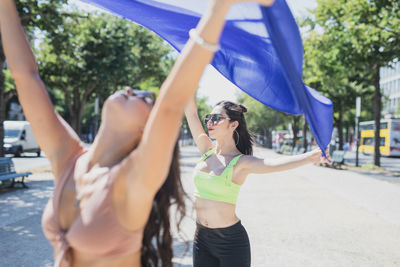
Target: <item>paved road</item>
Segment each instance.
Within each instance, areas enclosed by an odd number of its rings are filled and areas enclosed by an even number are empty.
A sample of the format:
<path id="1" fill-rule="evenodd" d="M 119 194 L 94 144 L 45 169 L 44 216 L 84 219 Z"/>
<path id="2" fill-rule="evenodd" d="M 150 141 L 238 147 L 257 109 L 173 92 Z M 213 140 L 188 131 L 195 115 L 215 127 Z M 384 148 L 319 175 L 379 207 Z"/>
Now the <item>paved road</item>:
<path id="1" fill-rule="evenodd" d="M 400 157 L 386 157 L 382 156 L 381 159 L 381 167 L 382 167 L 387 170 L 394 172 L 399 172 L 400 174 Z M 367 163 L 369 163 L 373 164 L 374 160 L 373 155 L 368 155 L 361 153 L 359 153 L 359 166 L 361 166 Z M 349 165 L 355 166 L 355 163 L 356 153 L 352 151 L 347 151 L 345 155 L 345 163 Z"/>
<path id="2" fill-rule="evenodd" d="M 17 172 L 22 172 L 22 171 L 35 169 L 43 167 L 48 166 L 50 165 L 49 160 L 42 154 L 42 156 L 38 157 L 37 158 L 36 154 L 31 154 L 25 153 L 23 157 L 17 158 L 13 158 L 13 161 Z"/>
<path id="3" fill-rule="evenodd" d="M 250 175 L 243 187 L 238 200 L 237 213 L 249 234 L 252 250 L 252 266 L 325 266 L 364 266 L 400 266 L 400 255 L 398 251 L 400 244 L 400 177 L 393 184 L 386 181 L 379 175 L 366 176 L 353 172 L 308 165 L 294 170 L 265 175 Z M 190 177 L 191 169 L 198 156 L 195 148 L 184 148 L 183 170 L 184 182 L 185 189 L 191 193 L 194 189 L 193 183 Z M 270 150 L 256 149 L 255 156 L 275 158 L 280 156 Z M 194 218 L 186 220 L 184 230 L 190 238 L 194 235 Z M 177 260 L 190 266 L 191 254 Z"/>
<path id="4" fill-rule="evenodd" d="M 37 158 L 35 153 L 25 153 L 23 157 L 19 158 L 13 158 L 14 163 L 16 167 L 17 171 L 23 171 L 29 169 L 33 169 L 48 166 L 49 162 L 42 152 L 42 156 Z M 400 172 L 400 157 L 381 157 L 381 163 L 382 167 L 390 171 L 395 172 Z M 365 155 L 361 153 L 359 155 L 359 165 L 361 166 L 367 163 L 373 163 L 373 155 Z M 352 166 L 355 166 L 355 152 L 347 151 L 345 155 L 345 163 Z"/>
<path id="5" fill-rule="evenodd" d="M 238 200 L 237 213 L 248 232 L 250 238 L 252 251 L 252 266 L 328 266 L 372 266 L 400 266 L 400 255 L 397 250 L 400 246 L 400 184 L 376 179 L 352 172 L 308 165 L 295 170 L 265 175 L 251 175 L 243 186 Z M 51 248 L 41 232 L 40 223 L 41 212 L 53 188 L 50 174 L 34 174 L 28 183 L 30 189 L 20 189 L 0 192 L 0 266 L 51 266 L 52 262 Z M 194 188 L 191 175 L 194 165 L 199 156 L 195 148 L 185 146 L 182 150 L 182 176 L 186 190 L 191 196 Z M 191 266 L 191 253 L 190 248 L 186 255 L 182 255 L 185 246 L 176 233 L 175 246 L 175 266 Z M 194 215 L 191 208 L 191 202 L 187 200 L 189 215 L 183 222 L 182 233 L 186 236 L 190 246 L 194 230 Z M 274 152 L 263 149 L 256 149 L 256 155 L 264 157 L 278 157 Z"/>

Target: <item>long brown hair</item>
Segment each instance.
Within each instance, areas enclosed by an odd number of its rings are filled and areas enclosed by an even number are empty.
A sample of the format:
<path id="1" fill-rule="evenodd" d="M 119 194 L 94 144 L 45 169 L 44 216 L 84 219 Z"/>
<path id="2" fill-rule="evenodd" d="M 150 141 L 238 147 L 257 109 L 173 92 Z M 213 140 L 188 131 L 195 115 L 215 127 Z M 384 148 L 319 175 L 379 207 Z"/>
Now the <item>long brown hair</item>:
<path id="1" fill-rule="evenodd" d="M 222 106 L 225 110 L 231 122 L 238 121 L 239 125 L 234 132 L 232 138 L 233 138 L 237 148 L 242 154 L 249 155 L 253 155 L 253 149 L 252 147 L 254 143 L 254 135 L 248 131 L 247 124 L 243 113 L 247 112 L 247 108 L 244 105 L 235 103 L 230 101 L 221 101 L 216 104 L 216 106 Z"/>
<path id="2" fill-rule="evenodd" d="M 173 239 L 170 226 L 170 209 L 172 205 L 176 205 L 177 230 L 179 231 L 182 220 L 186 214 L 186 209 L 184 199 L 186 195 L 183 189 L 181 181 L 179 159 L 179 147 L 177 142 L 174 149 L 172 162 L 171 163 L 169 173 L 166 180 L 156 195 L 153 204 L 149 219 L 145 228 L 142 242 L 141 259 L 141 265 L 144 267 L 156 267 L 160 266 L 167 267 L 172 267 L 173 249 Z"/>

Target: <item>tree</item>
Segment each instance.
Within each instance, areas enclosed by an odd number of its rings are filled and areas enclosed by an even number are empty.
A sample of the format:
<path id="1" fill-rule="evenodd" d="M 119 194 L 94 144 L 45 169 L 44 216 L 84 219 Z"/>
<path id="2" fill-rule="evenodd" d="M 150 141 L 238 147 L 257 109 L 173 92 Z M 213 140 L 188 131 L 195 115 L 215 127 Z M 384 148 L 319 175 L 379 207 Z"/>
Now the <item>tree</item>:
<path id="1" fill-rule="evenodd" d="M 304 149 L 304 151 L 307 151 L 308 145 L 307 135 L 308 125 L 306 119 L 305 120 L 303 116 L 303 126 L 302 133 L 303 139 L 303 143 L 302 145 Z"/>
<path id="2" fill-rule="evenodd" d="M 128 21 L 105 14 L 97 15 L 79 15 L 64 18 L 63 24 L 44 38 L 41 48 L 39 59 L 41 74 L 46 85 L 58 95 L 62 97 L 61 102 L 65 102 L 65 116 L 77 133 L 81 133 L 81 121 L 86 104 L 95 96 L 104 101 L 109 94 L 124 86 L 137 87 L 147 81 L 147 86 L 151 85 L 159 87 L 169 71 L 163 61 L 168 59 L 170 50 L 159 37 L 147 30 Z"/>
<path id="3" fill-rule="evenodd" d="M 21 22 L 29 37 L 32 37 L 35 30 L 39 29 L 43 31 L 50 31 L 57 27 L 62 19 L 61 9 L 63 4 L 67 3 L 67 0 L 16 0 L 16 5 L 21 18 Z M 3 141 L 4 137 L 4 133 L 3 122 L 6 118 L 6 102 L 10 95 L 11 94 L 5 91 L 5 77 L 3 71 L 2 71 L 5 65 L 5 58 L 2 47 L 1 42 L 0 43 L 0 114 L 0 157 L 4 155 Z"/>
<path id="4" fill-rule="evenodd" d="M 379 71 L 381 67 L 387 66 L 396 58 L 400 58 L 400 51 L 398 48 L 400 44 L 400 2 L 396 0 L 318 0 L 318 7 L 312 11 L 313 17 L 309 18 L 310 24 L 317 34 L 321 33 L 326 38 L 330 38 L 331 42 L 327 43 L 328 47 L 323 51 L 328 52 L 338 61 L 350 75 L 339 75 L 348 79 L 348 86 L 355 79 L 359 85 L 373 86 L 374 90 L 374 97 L 375 143 L 374 164 L 380 166 L 379 138 L 381 110 L 381 92 L 379 84 Z M 346 108 L 347 104 L 341 104 Z M 339 64 L 334 64 L 335 68 Z"/>
<path id="5" fill-rule="evenodd" d="M 355 103 L 355 99 L 357 95 L 364 95 L 370 92 L 370 87 L 364 87 L 359 78 L 364 76 L 355 71 L 353 66 L 344 61 L 348 52 L 349 54 L 347 40 L 342 40 L 340 31 L 323 31 L 315 25 L 314 21 L 310 19 L 303 22 L 303 26 L 311 26 L 306 34 L 304 45 L 305 52 L 304 69 L 304 79 L 307 84 L 316 89 L 332 100 L 334 109 L 334 124 L 338 131 L 339 143 L 339 149 L 343 149 L 343 130 L 345 122 L 344 119 L 345 113 L 349 112 L 349 107 L 353 108 Z"/>

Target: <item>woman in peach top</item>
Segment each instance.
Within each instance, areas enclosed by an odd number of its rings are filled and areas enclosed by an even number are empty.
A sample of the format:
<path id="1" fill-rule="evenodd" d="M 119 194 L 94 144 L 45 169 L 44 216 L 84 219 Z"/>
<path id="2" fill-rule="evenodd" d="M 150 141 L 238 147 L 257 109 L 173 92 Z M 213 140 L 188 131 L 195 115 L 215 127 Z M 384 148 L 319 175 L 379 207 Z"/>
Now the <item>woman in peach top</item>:
<path id="1" fill-rule="evenodd" d="M 176 62 L 170 74 L 161 87 L 159 98 L 155 103 L 151 93 L 135 91 L 129 88 L 115 93 L 106 100 L 102 110 L 102 120 L 99 131 L 92 146 L 86 149 L 70 126 L 56 113 L 40 77 L 34 56 L 23 32 L 13 0 L 0 0 L 0 23 L 3 46 L 9 67 L 16 84 L 19 100 L 41 148 L 50 160 L 55 179 L 55 191 L 45 210 L 42 221 L 45 234 L 54 247 L 55 266 L 172 266 L 172 239 L 170 231 L 169 206 L 175 202 L 182 214 L 184 213 L 183 194 L 179 176 L 179 169 L 176 142 L 185 106 L 194 95 L 205 66 L 209 63 L 218 47 L 219 38 L 224 25 L 225 16 L 231 5 L 237 2 L 249 2 L 245 0 L 211 0 L 208 8 Z M 262 4 L 271 4 L 274 0 L 256 0 Z"/>

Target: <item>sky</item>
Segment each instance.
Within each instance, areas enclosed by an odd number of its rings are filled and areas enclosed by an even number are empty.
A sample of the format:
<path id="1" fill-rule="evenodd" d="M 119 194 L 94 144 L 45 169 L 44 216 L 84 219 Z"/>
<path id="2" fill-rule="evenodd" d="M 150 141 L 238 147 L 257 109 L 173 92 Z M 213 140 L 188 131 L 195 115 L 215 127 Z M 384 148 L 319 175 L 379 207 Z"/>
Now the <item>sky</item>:
<path id="1" fill-rule="evenodd" d="M 236 101 L 237 95 L 241 93 L 241 90 L 234 85 L 220 74 L 212 67 L 208 66 L 205 71 L 199 84 L 198 96 L 203 97 L 208 97 L 208 105 L 213 105 L 222 100 Z M 295 17 L 304 16 L 308 14 L 308 9 L 312 9 L 317 7 L 317 0 L 287 0 L 288 3 Z M 81 2 L 77 0 L 70 0 L 70 2 L 74 3 L 80 8 L 87 9 L 91 9 L 88 5 Z"/>

